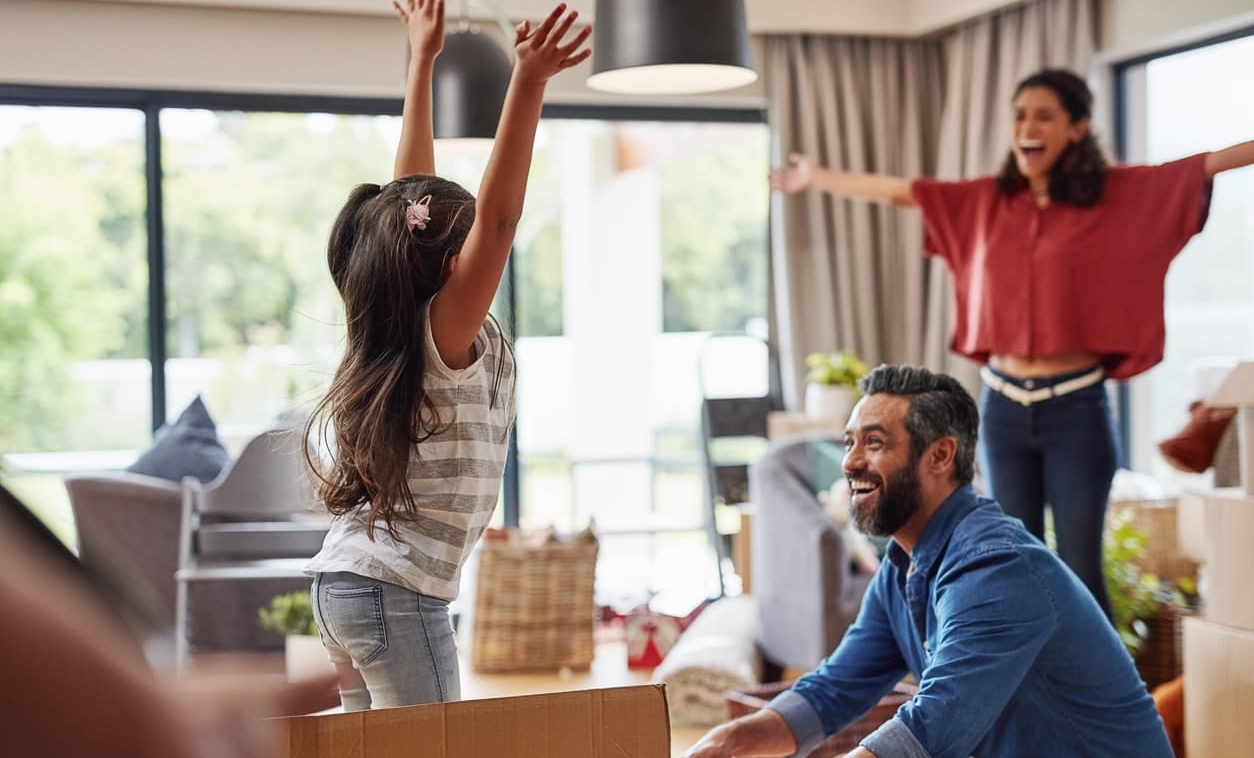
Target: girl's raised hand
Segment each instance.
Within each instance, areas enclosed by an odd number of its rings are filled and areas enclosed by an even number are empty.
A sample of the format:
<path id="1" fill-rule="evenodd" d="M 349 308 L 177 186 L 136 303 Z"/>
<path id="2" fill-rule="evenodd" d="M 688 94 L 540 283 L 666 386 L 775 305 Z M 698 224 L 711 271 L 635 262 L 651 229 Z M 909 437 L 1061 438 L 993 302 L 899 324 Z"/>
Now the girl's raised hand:
<path id="1" fill-rule="evenodd" d="M 398 16 L 407 29 L 412 57 L 432 60 L 442 51 L 444 40 L 445 0 L 393 0 L 393 4 Z"/>
<path id="2" fill-rule="evenodd" d="M 516 69 L 519 76 L 536 83 L 544 83 L 555 74 L 580 63 L 591 55 L 591 49 L 578 50 L 585 43 L 592 31 L 591 26 L 585 27 L 567 42 L 563 42 L 579 13 L 573 10 L 567 12 L 565 3 L 558 4 L 544 21 L 533 30 L 526 20 L 516 27 L 515 50 L 517 60 Z"/>

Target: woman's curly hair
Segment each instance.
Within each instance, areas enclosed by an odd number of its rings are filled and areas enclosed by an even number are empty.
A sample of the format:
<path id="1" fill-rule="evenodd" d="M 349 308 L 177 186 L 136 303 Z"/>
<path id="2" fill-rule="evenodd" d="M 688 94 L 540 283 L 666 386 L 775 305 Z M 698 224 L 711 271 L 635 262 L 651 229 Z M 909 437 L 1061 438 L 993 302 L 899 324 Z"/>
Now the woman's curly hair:
<path id="1" fill-rule="evenodd" d="M 1048 187 L 1051 201 L 1066 202 L 1082 207 L 1092 207 L 1102 198 L 1109 167 L 1090 128 L 1081 140 L 1070 144 L 1051 168 Z M 1044 69 L 1020 81 L 1014 93 L 1015 98 L 1025 89 L 1043 87 L 1054 92 L 1073 123 L 1091 119 L 1092 94 L 1083 80 L 1069 71 L 1058 69 Z M 1019 170 L 1013 149 L 1008 154 L 997 177 L 997 185 L 1000 192 L 1008 196 L 1025 190 L 1028 186 L 1027 180 Z"/>

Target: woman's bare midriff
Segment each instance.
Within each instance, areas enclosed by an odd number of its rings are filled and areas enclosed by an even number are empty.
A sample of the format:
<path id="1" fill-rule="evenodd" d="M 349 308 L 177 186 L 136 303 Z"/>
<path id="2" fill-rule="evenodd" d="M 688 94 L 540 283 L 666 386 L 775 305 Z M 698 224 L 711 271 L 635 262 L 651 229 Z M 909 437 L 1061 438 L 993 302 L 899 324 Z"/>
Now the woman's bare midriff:
<path id="1" fill-rule="evenodd" d="M 1101 361 L 1100 356 L 1094 353 L 1082 351 L 1028 357 L 1006 354 L 992 354 L 989 359 L 989 365 L 1001 373 L 1017 378 L 1038 378 L 1055 376 L 1070 373 L 1098 365 Z"/>

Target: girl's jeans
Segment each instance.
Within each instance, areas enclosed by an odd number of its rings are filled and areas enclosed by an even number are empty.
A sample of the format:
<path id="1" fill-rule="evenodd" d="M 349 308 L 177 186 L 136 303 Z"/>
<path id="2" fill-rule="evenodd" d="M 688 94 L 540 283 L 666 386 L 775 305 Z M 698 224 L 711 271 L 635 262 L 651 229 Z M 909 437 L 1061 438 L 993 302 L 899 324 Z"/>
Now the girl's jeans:
<path id="1" fill-rule="evenodd" d="M 981 462 L 993 497 L 1009 515 L 1020 519 L 1031 533 L 1044 540 L 1044 507 L 1048 503 L 1052 513 L 1058 554 L 1089 589 L 1109 618 L 1112 611 L 1103 574 L 1103 533 L 1107 501 L 1118 458 L 1116 431 L 1105 386 L 1101 383 L 1026 407 L 984 385 L 981 392 Z M 1046 387 L 1089 373 L 1089 368 L 1069 374 L 1028 381 L 997 373 L 1002 378 L 1028 390 Z"/>
<path id="2" fill-rule="evenodd" d="M 314 611 L 324 645 L 340 677 L 340 691 L 343 708 L 348 711 L 460 700 L 459 663 L 448 601 L 420 594 L 396 585 L 346 572 L 317 573 L 311 591 Z"/>

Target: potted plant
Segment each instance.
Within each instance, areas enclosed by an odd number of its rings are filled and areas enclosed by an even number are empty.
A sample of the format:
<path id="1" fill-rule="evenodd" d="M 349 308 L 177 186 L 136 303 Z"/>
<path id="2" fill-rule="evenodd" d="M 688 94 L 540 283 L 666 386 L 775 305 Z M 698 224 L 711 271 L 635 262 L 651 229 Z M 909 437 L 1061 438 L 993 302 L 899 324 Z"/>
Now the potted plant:
<path id="1" fill-rule="evenodd" d="M 858 380 L 869 372 L 869 366 L 850 350 L 841 350 L 833 353 L 813 352 L 806 357 L 807 372 L 806 377 L 807 384 L 804 401 L 804 408 L 807 415 L 814 419 L 832 420 L 841 425 L 845 423 L 860 393 L 857 386 Z"/>
<path id="2" fill-rule="evenodd" d="M 320 675 L 333 668 L 322 644 L 314 617 L 309 591 L 296 591 L 275 596 L 267 606 L 261 608 L 258 613 L 261 627 L 285 634 L 285 668 L 289 681 Z"/>
<path id="3" fill-rule="evenodd" d="M 1128 653 L 1133 657 L 1142 676 L 1151 687 L 1170 677 L 1168 670 L 1175 671 L 1179 665 L 1177 647 L 1179 615 L 1191 607 L 1190 598 L 1196 594 L 1196 584 L 1191 577 L 1179 577 L 1173 582 L 1163 580 L 1156 574 L 1142 569 L 1141 562 L 1148 540 L 1148 534 L 1136 527 L 1130 509 L 1113 514 L 1104 535 L 1104 556 L 1103 569 L 1112 608 L 1116 630 Z M 1172 660 L 1155 660 L 1164 657 Z"/>

